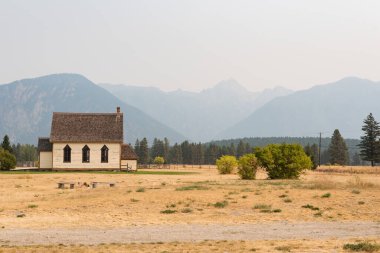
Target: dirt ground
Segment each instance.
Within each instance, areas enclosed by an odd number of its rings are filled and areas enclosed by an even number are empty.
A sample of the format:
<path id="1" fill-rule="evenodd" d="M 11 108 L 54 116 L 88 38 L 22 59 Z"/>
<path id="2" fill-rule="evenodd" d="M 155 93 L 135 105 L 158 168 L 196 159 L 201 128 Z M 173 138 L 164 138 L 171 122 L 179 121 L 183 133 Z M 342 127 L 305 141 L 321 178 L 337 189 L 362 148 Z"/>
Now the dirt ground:
<path id="1" fill-rule="evenodd" d="M 299 252 L 340 252 L 345 241 L 372 239 L 376 241 L 380 240 L 380 174 L 358 174 L 327 172 L 308 172 L 299 180 L 265 180 L 265 173 L 259 172 L 257 180 L 249 181 L 239 179 L 237 175 L 219 175 L 214 168 L 186 168 L 170 169 L 170 170 L 193 172 L 193 174 L 175 175 L 71 173 L 27 174 L 0 174 L 0 246 L 0 251 L 12 252 L 56 249 L 83 252 L 129 251 L 134 252 L 183 252 L 203 252 L 207 251 L 222 252 L 242 252 L 254 249 L 264 252 L 271 249 L 292 244 L 288 250 Z M 45 234 L 53 230 L 69 234 L 75 230 L 79 230 L 90 237 L 94 231 L 118 230 L 129 229 L 143 229 L 141 234 L 150 234 L 144 230 L 155 226 L 162 229 L 155 232 L 162 236 L 149 240 L 135 240 L 114 240 L 98 241 L 96 236 L 86 244 L 74 240 L 74 245 L 69 246 L 71 241 L 55 241 L 51 239 L 32 242 L 27 241 L 24 232 Z M 60 181 L 90 182 L 95 181 L 112 181 L 117 182 L 115 189 L 104 185 L 95 189 L 84 187 L 72 189 L 58 189 L 56 183 Z M 249 226 L 239 231 L 249 235 L 250 226 L 264 226 L 256 231 L 260 234 L 264 234 L 265 225 L 272 228 L 273 237 L 236 236 L 234 226 Z M 284 222 L 300 227 L 314 224 L 316 230 L 308 231 L 315 236 L 308 236 L 305 230 L 285 237 Z M 199 230 L 194 237 L 165 239 L 170 231 L 185 232 L 189 226 L 198 226 Z M 346 224 L 342 231 L 319 237 L 323 233 L 339 226 L 339 224 Z M 224 237 L 205 236 L 215 234 L 223 228 L 232 232 Z M 29 244 L 41 244 L 42 246 L 21 246 Z M 11 232 L 16 240 L 9 240 Z M 349 235 L 344 231 L 353 231 Z"/>

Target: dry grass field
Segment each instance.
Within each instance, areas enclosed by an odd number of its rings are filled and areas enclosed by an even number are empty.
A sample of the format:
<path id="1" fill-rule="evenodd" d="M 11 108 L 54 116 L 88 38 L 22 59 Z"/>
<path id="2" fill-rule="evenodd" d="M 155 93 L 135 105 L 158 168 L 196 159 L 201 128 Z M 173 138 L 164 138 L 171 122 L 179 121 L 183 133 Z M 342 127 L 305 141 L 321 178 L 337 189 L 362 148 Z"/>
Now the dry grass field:
<path id="1" fill-rule="evenodd" d="M 305 252 L 344 252 L 343 244 L 357 240 L 369 240 L 379 243 L 380 235 L 340 236 L 329 235 L 324 237 L 295 235 L 281 238 L 281 234 L 270 238 L 237 240 L 234 236 L 212 240 L 200 240 L 189 238 L 183 241 L 171 241 L 165 237 L 170 226 L 180 227 L 190 225 L 208 226 L 212 224 L 230 226 L 252 224 L 263 225 L 280 224 L 285 221 L 291 224 L 312 224 L 318 228 L 323 228 L 327 224 L 358 222 L 370 222 L 380 225 L 380 174 L 364 173 L 308 172 L 299 180 L 265 180 L 265 173 L 259 172 L 257 180 L 249 181 L 239 179 L 237 175 L 218 175 L 215 168 L 204 167 L 200 168 L 172 168 L 168 174 L 162 170 L 152 170 L 135 174 L 111 173 L 0 173 L 0 246 L 0 252 L 96 252 L 208 252 L 247 252 L 251 251 L 262 252 L 278 251 Z M 86 228 L 86 232 L 93 230 L 127 228 L 142 228 L 154 226 L 159 236 L 150 242 L 132 241 L 123 243 L 106 240 L 103 244 L 95 235 L 90 243 L 68 243 L 49 245 L 49 240 L 32 243 L 41 245 L 26 246 L 20 242 L 23 238 L 4 239 L 7 233 L 17 233 L 26 229 L 37 231 L 56 229 L 62 232 Z M 100 186 L 94 189 L 87 187 L 77 187 L 73 189 L 58 189 L 56 184 L 60 181 L 90 182 L 95 181 L 116 181 L 116 187 Z"/>

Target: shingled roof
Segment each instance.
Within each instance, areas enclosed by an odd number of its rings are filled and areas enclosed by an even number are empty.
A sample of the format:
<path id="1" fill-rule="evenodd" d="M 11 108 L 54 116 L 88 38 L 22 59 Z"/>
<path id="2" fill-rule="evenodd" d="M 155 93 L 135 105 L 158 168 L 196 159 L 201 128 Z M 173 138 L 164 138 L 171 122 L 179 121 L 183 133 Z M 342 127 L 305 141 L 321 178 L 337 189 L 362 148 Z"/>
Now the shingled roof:
<path id="1" fill-rule="evenodd" d="M 53 115 L 50 139 L 50 142 L 102 142 L 123 143 L 123 114 L 119 112 L 120 113 L 67 113 L 55 112 Z"/>
<path id="2" fill-rule="evenodd" d="M 43 138 L 39 138 L 38 141 L 38 152 L 51 152 L 52 150 L 52 144 L 49 139 L 49 137 L 45 137 Z"/>
<path id="3" fill-rule="evenodd" d="M 121 147 L 121 160 L 137 160 L 138 158 L 138 157 L 134 151 L 130 146 L 131 145 L 123 144 Z"/>

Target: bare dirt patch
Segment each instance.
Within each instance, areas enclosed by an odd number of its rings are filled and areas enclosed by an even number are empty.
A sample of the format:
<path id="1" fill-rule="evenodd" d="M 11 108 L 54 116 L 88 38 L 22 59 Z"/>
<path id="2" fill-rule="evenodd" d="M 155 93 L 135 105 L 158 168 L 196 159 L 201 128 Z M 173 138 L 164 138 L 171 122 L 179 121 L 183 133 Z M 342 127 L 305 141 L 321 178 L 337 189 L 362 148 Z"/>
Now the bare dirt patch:
<path id="1" fill-rule="evenodd" d="M 23 239 L 22 231 L 36 232 L 41 231 L 40 235 L 54 238 L 54 230 L 67 235 L 72 231 L 81 231 L 91 237 L 99 231 L 116 231 L 120 229 L 150 229 L 155 226 L 161 229 L 158 234 L 169 235 L 169 229 L 185 230 L 199 226 L 198 235 L 217 235 L 206 227 L 263 226 L 278 224 L 280 231 L 284 221 L 297 226 L 313 224 L 324 234 L 323 227 L 333 224 L 349 224 L 348 230 L 362 229 L 356 234 L 346 235 L 351 238 L 373 237 L 378 238 L 376 234 L 366 234 L 374 227 L 378 229 L 380 202 L 380 175 L 372 174 L 329 173 L 309 172 L 299 180 L 265 180 L 265 173 L 259 171 L 258 180 L 250 181 L 240 180 L 237 175 L 218 175 L 215 168 L 181 168 L 170 171 L 192 172 L 196 174 L 113 174 L 78 173 L 22 174 L 0 174 L 0 234 L 5 245 L 4 233 L 19 233 Z M 115 189 L 104 186 L 94 189 L 85 187 L 72 189 L 56 189 L 59 181 L 89 182 L 94 181 L 117 182 Z M 221 238 L 214 236 L 208 240 L 262 240 L 256 237 L 243 237 L 250 232 L 232 235 Z M 325 239 L 340 238 L 342 233 L 326 234 Z M 286 240 L 303 240 L 298 237 L 287 236 Z M 304 239 L 316 240 L 316 238 L 304 235 Z M 118 240 L 105 243 L 126 243 Z M 266 206 L 271 208 L 261 209 L 254 206 Z M 242 237 L 233 239 L 233 235 Z M 303 208 L 310 205 L 314 208 Z M 161 242 L 170 243 L 158 238 Z M 180 241 L 185 239 L 171 238 Z M 207 239 L 200 236 L 199 240 Z M 276 237 L 279 241 L 284 238 Z M 54 244 L 53 240 L 48 243 Z"/>

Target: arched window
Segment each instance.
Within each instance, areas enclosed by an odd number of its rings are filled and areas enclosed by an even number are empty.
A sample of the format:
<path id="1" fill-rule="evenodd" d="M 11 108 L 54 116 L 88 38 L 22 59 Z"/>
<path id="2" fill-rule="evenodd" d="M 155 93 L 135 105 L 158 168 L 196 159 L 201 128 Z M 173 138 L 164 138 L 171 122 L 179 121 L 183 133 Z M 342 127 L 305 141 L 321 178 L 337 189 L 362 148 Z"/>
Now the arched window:
<path id="1" fill-rule="evenodd" d="M 89 163 L 90 161 L 90 150 L 88 146 L 86 144 L 82 149 L 82 162 L 85 163 Z"/>
<path id="2" fill-rule="evenodd" d="M 101 149 L 101 162 L 104 163 L 108 163 L 108 152 L 109 150 L 107 146 L 105 144 Z"/>
<path id="3" fill-rule="evenodd" d="M 69 145 L 66 145 L 63 150 L 64 152 L 63 158 L 63 162 L 68 163 L 72 162 L 71 161 L 71 149 Z"/>

